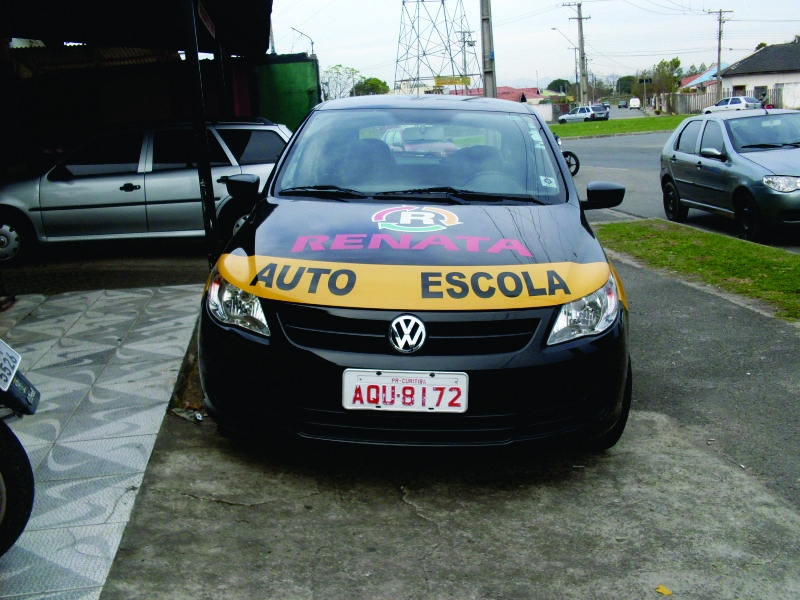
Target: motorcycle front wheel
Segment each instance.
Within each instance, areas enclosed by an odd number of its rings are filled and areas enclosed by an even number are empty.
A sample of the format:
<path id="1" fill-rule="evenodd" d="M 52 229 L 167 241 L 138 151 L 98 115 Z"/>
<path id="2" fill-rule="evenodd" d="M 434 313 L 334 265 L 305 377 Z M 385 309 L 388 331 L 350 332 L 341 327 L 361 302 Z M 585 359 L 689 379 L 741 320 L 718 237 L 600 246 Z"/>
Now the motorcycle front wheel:
<path id="1" fill-rule="evenodd" d="M 578 173 L 580 166 L 580 162 L 576 154 L 571 151 L 566 150 L 561 152 L 562 153 L 572 176 L 574 176 Z"/>
<path id="2" fill-rule="evenodd" d="M 29 459 L 23 447 L 9 426 L 0 419 L 0 557 L 17 541 L 26 525 L 31 513 L 34 497 L 34 479 Z"/>

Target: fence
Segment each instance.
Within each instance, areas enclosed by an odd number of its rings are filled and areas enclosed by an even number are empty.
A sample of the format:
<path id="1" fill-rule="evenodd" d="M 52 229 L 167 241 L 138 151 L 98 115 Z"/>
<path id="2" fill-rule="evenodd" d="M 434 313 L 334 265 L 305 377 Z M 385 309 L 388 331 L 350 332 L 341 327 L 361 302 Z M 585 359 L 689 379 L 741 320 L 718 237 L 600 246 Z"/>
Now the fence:
<path id="1" fill-rule="evenodd" d="M 796 103 L 790 97 L 788 106 L 784 104 L 785 86 L 777 86 L 773 88 L 759 87 L 747 89 L 737 87 L 733 89 L 722 88 L 722 94 L 718 95 L 712 91 L 704 93 L 687 93 L 659 94 L 654 99 L 654 108 L 661 111 L 676 114 L 700 114 L 705 107 L 712 105 L 720 99 L 734 95 L 741 96 L 749 96 L 759 99 L 766 105 L 771 105 L 775 108 L 793 107 Z"/>

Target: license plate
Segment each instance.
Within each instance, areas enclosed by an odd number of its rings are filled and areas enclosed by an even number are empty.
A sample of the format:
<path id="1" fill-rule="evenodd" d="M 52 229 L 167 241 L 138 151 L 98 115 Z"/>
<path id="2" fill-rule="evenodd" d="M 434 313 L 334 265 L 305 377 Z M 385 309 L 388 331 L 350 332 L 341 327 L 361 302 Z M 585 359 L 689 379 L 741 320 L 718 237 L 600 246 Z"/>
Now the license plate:
<path id="1" fill-rule="evenodd" d="M 380 371 L 376 370 L 346 369 L 343 376 L 343 408 L 353 410 L 373 410 L 440 413 L 463 413 L 467 411 L 468 393 L 468 377 L 466 373 L 449 372 Z"/>
<path id="2" fill-rule="evenodd" d="M 0 390 L 7 392 L 10 385 L 19 367 L 21 360 L 20 355 L 4 342 L 0 339 Z"/>

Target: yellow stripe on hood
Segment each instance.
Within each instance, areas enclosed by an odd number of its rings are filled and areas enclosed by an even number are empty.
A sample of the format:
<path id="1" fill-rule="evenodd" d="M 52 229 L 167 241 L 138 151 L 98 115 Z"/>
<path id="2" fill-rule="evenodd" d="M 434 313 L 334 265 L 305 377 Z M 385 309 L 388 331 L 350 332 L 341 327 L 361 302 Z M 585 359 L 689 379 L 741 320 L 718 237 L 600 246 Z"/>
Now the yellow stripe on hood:
<path id="1" fill-rule="evenodd" d="M 609 277 L 610 269 L 607 262 L 596 262 L 585 264 L 566 262 L 543 264 L 496 266 L 429 266 L 346 263 L 302 260 L 262 256 L 243 256 L 227 254 L 220 258 L 218 268 L 223 277 L 245 291 L 270 300 L 338 307 L 409 310 L 489 310 L 530 308 L 562 304 L 582 297 L 602 287 Z"/>

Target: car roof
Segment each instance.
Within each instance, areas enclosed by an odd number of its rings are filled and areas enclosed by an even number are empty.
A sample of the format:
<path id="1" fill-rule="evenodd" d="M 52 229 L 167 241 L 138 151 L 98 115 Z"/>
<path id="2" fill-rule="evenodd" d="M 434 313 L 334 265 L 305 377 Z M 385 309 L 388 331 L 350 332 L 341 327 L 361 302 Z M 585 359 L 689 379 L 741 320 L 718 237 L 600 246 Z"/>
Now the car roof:
<path id="1" fill-rule="evenodd" d="M 525 104 L 502 99 L 490 98 L 477 96 L 429 94 L 409 95 L 383 94 L 385 95 L 369 95 L 344 98 L 326 101 L 316 106 L 313 110 L 318 111 L 365 108 L 380 109 L 403 108 L 423 108 L 453 110 L 470 110 L 508 112 L 524 114 L 537 114 Z"/>

